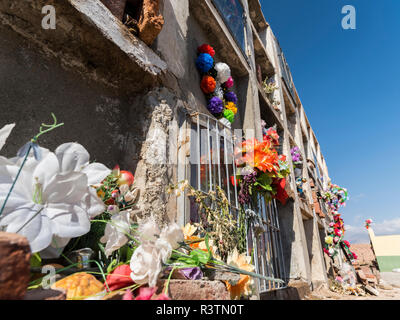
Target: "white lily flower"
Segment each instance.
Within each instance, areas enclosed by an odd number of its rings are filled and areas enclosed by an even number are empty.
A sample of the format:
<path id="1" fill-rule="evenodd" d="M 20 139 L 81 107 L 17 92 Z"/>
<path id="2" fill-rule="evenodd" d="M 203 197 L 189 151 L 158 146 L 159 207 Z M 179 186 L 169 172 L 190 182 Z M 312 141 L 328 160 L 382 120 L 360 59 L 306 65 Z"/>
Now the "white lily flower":
<path id="1" fill-rule="evenodd" d="M 0 225 L 5 231 L 17 233 L 25 236 L 29 241 L 33 253 L 41 251 L 49 246 L 54 235 L 63 238 L 72 238 L 81 236 L 90 231 L 90 222 L 87 210 L 87 202 L 95 201 L 95 199 L 87 199 L 94 195 L 89 191 L 87 177 L 84 173 L 74 172 L 60 174 L 60 166 L 57 158 L 53 153 L 49 153 L 39 162 L 35 162 L 31 158 L 22 170 L 19 178 L 0 218 Z M 12 183 L 19 169 L 18 164 L 0 166 L 0 198 L 4 200 L 10 189 Z"/>
<path id="2" fill-rule="evenodd" d="M 96 190 L 92 186 L 101 183 L 112 171 L 102 164 L 98 163 L 89 163 L 90 156 L 87 150 L 81 145 L 77 143 L 66 143 L 61 145 L 56 149 L 55 154 L 59 162 L 60 173 L 79 172 L 85 174 L 88 180 L 88 192 L 84 200 L 86 205 L 86 210 L 90 219 L 91 219 L 104 212 L 105 208 L 104 204 L 101 199 L 97 196 Z M 41 257 L 49 259 L 54 258 L 58 258 L 62 251 L 71 239 L 72 238 L 54 238 L 50 247 L 41 252 Z M 42 154 L 47 152 L 41 148 Z"/>
<path id="3" fill-rule="evenodd" d="M 60 163 L 60 168 L 61 172 L 70 172 L 72 171 L 85 173 L 88 177 L 88 185 L 96 185 L 102 182 L 112 171 L 102 164 L 98 163 L 89 163 L 90 156 L 87 150 L 81 145 L 77 143 L 66 143 L 61 145 L 56 149 L 55 153 Z"/>
<path id="4" fill-rule="evenodd" d="M 124 211 L 119 213 L 112 216 L 111 222 L 107 223 L 104 236 L 99 240 L 103 243 L 106 243 L 105 253 L 108 258 L 112 253 L 120 248 L 126 244 L 129 240 L 126 234 L 130 234 L 131 223 L 130 218 L 130 211 Z"/>
<path id="5" fill-rule="evenodd" d="M 14 127 L 15 127 L 15 123 L 6 125 L 1 129 L 0 130 L 0 150 L 2 149 L 6 142 L 6 141 Z"/>

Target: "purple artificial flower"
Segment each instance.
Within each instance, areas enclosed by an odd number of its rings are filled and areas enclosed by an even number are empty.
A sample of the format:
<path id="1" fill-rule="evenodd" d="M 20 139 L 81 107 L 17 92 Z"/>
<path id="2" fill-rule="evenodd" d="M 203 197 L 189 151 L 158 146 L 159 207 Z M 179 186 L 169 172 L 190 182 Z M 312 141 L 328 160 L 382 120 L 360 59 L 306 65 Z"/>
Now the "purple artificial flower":
<path id="1" fill-rule="evenodd" d="M 183 276 L 189 280 L 198 280 L 202 279 L 203 275 L 203 274 L 200 268 L 198 267 L 194 267 L 196 268 L 188 268 L 180 269 L 179 271 Z"/>
<path id="2" fill-rule="evenodd" d="M 238 100 L 236 94 L 233 92 L 227 91 L 229 92 L 226 92 L 224 96 L 225 100 L 229 102 L 234 102 L 232 103 L 237 104 Z"/>
<path id="3" fill-rule="evenodd" d="M 208 110 L 213 114 L 218 114 L 222 112 L 224 107 L 223 106 L 223 102 L 220 98 L 216 97 L 214 97 L 210 99 L 208 105 Z"/>

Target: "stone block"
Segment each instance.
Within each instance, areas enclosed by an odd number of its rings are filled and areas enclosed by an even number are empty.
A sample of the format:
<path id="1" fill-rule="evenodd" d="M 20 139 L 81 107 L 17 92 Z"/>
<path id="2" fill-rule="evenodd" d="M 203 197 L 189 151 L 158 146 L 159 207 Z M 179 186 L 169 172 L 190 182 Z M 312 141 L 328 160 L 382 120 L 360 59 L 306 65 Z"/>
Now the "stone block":
<path id="1" fill-rule="evenodd" d="M 39 288 L 41 289 L 37 289 L 28 291 L 24 298 L 24 300 L 66 300 L 66 291 L 62 289 L 56 289 L 58 290 L 50 289 L 45 289 Z"/>
<path id="2" fill-rule="evenodd" d="M 168 291 L 168 296 L 173 300 L 230 300 L 230 294 L 226 287 L 224 283 L 220 281 L 188 280 L 170 280 Z M 165 290 L 166 281 L 162 280 L 163 281 L 159 281 L 157 294 L 161 293 Z"/>
<path id="3" fill-rule="evenodd" d="M 21 235 L 10 233 L 0 232 L 0 300 L 18 300 L 23 299 L 26 293 L 29 281 L 30 281 L 30 259 L 31 255 L 29 243 L 27 239 Z"/>

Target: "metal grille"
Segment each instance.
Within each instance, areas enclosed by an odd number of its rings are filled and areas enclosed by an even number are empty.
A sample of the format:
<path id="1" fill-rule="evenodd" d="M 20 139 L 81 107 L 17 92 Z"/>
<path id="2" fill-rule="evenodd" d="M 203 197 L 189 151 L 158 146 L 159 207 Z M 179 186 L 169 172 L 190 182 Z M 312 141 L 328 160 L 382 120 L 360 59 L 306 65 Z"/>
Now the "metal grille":
<path id="1" fill-rule="evenodd" d="M 292 75 L 290 71 L 290 69 L 283 52 L 282 51 L 279 44 L 278 45 L 278 51 L 279 49 L 278 55 L 282 72 L 282 75 L 285 82 L 293 99 L 293 101 L 296 101 L 294 89 L 294 85 Z"/>
<path id="2" fill-rule="evenodd" d="M 190 172 L 190 182 L 193 187 L 204 192 L 215 191 L 216 184 L 223 189 L 226 194 L 231 205 L 235 209 L 239 209 L 238 196 L 238 192 L 236 184 L 236 168 L 233 155 L 234 151 L 234 144 L 232 131 L 215 119 L 209 116 L 202 114 L 197 114 L 191 123 L 191 133 Z"/>
<path id="3" fill-rule="evenodd" d="M 215 185 L 219 185 L 225 192 L 231 205 L 233 215 L 237 216 L 239 208 L 238 195 L 239 190 L 236 185 L 236 173 L 237 169 L 234 159 L 234 138 L 231 130 L 212 117 L 202 114 L 198 114 L 192 119 L 191 128 L 190 176 L 190 182 L 193 187 L 204 192 L 215 191 Z M 285 279 L 285 272 L 283 254 L 278 217 L 278 211 L 275 199 L 267 204 L 263 198 L 259 196 L 257 213 L 263 221 L 265 231 L 261 236 L 256 237 L 252 228 L 248 228 L 247 241 L 248 253 L 252 258 L 252 262 L 255 266 L 255 272 L 271 278 Z M 286 286 L 272 281 L 259 280 L 260 293 L 285 287 Z M 190 217 L 186 217 L 185 221 L 198 222 L 199 219 L 195 204 L 190 204 Z"/>
<path id="4" fill-rule="evenodd" d="M 261 217 L 264 225 L 265 232 L 258 236 L 256 236 L 253 229 L 251 227 L 248 236 L 248 253 L 252 256 L 256 271 L 258 273 L 271 278 L 286 280 L 286 276 L 285 269 L 283 251 L 278 216 L 278 210 L 276 200 L 273 200 L 268 203 L 266 203 L 265 199 L 259 196 L 258 201 L 258 210 L 257 214 Z M 272 290 L 281 289 L 286 287 L 286 284 L 263 280 L 258 280 L 259 282 L 260 293 Z"/>

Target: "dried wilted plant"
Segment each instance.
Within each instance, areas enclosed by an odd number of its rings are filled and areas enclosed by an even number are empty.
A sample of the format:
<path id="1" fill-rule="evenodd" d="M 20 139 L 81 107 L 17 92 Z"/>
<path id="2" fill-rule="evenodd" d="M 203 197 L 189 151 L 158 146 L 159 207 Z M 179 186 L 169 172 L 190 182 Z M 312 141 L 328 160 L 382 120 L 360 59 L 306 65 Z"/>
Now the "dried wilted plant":
<path id="1" fill-rule="evenodd" d="M 201 222 L 200 227 L 202 233 L 207 233 L 218 249 L 218 253 L 224 262 L 229 254 L 237 247 L 240 253 L 246 252 L 246 236 L 245 215 L 243 210 L 239 210 L 236 218 L 233 212 L 234 210 L 231 206 L 223 190 L 218 186 L 215 187 L 216 191 L 211 191 L 207 193 L 195 189 L 185 181 L 169 187 L 170 194 L 174 189 L 177 196 L 186 189 L 189 197 L 193 198 L 197 205 L 197 211 Z"/>

